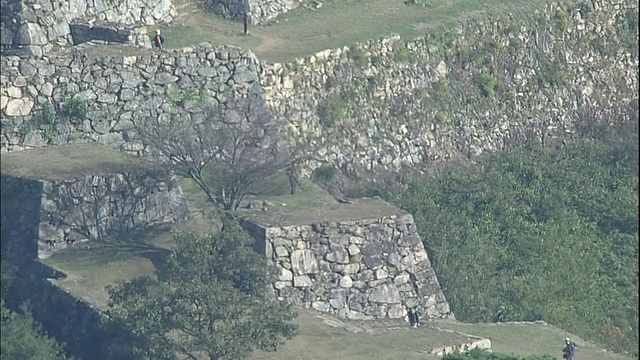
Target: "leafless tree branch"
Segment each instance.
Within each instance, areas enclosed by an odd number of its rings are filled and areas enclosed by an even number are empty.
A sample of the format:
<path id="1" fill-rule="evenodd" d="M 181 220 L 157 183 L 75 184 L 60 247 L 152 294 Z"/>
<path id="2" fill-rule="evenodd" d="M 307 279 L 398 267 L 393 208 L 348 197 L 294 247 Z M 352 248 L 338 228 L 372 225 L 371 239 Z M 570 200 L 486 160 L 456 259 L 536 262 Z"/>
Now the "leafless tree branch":
<path id="1" fill-rule="evenodd" d="M 205 122 L 200 122 L 189 116 L 153 119 L 144 122 L 137 130 L 147 146 L 164 160 L 168 167 L 181 175 L 189 177 L 204 191 L 211 202 L 219 205 L 228 210 L 237 208 L 249 189 L 261 179 L 307 158 L 310 149 L 288 143 L 281 137 L 279 124 L 273 119 L 267 106 L 259 96 L 252 96 L 248 98 L 234 99 L 209 107 L 205 110 L 206 118 Z"/>

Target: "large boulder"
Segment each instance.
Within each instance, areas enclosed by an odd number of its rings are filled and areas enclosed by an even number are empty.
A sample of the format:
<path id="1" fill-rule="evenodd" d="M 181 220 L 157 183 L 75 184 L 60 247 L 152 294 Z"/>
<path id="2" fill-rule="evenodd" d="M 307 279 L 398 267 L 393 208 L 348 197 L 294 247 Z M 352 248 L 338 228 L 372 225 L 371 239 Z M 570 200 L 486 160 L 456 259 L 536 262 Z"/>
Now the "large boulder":
<path id="1" fill-rule="evenodd" d="M 318 264 L 313 251 L 309 250 L 296 250 L 291 253 L 291 260 L 292 268 L 295 274 L 313 274 L 318 273 L 319 269 Z"/>

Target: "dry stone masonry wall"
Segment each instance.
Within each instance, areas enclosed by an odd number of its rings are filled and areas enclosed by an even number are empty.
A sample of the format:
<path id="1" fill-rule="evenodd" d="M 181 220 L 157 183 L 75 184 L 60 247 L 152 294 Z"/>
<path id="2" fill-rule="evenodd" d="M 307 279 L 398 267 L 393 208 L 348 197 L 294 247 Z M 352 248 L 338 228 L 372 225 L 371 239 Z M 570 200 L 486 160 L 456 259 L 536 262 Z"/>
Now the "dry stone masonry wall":
<path id="1" fill-rule="evenodd" d="M 580 125 L 593 119 L 626 121 L 629 111 L 637 111 L 638 95 L 637 16 L 637 4 L 629 0 L 608 0 L 583 3 L 569 1 L 548 5 L 526 18 L 505 17 L 481 23 L 471 23 L 455 31 L 428 35 L 413 42 L 395 38 L 377 40 L 348 48 L 324 51 L 288 64 L 260 64 L 251 52 L 227 47 L 197 47 L 165 52 L 133 50 L 126 56 L 109 56 L 108 50 L 96 48 L 30 59 L 3 56 L 0 94 L 3 151 L 79 141 L 96 141 L 137 151 L 142 149 L 130 127 L 135 120 L 149 116 L 198 116 L 205 101 L 230 93 L 262 93 L 276 116 L 287 119 L 290 140 L 318 145 L 314 167 L 328 162 L 348 171 L 420 169 L 434 162 L 463 156 L 472 157 L 487 151 L 500 150 L 525 137 L 543 141 L 558 134 L 575 132 Z M 65 103 L 87 103 L 86 113 L 65 115 Z M 51 125 L 52 111 L 42 111 L 49 103 L 57 116 Z"/>
<path id="2" fill-rule="evenodd" d="M 172 186 L 157 177 L 145 174 L 114 174 L 116 175 L 92 176 L 63 181 L 34 180 L 2 175 L 2 223 L 3 239 L 10 239 L 11 243 L 2 246 L 11 246 L 11 252 L 21 259 L 46 258 L 55 252 L 74 244 L 89 240 L 104 240 L 109 236 L 118 236 L 133 230 L 140 230 L 149 226 L 181 220 L 187 215 L 187 206 L 180 187 Z"/>
<path id="3" fill-rule="evenodd" d="M 302 6 L 305 0 L 210 0 L 203 2 L 208 10 L 233 20 L 239 21 L 243 21 L 245 14 L 249 13 L 249 19 L 251 24 L 265 24 L 275 19 L 280 15 Z"/>
<path id="4" fill-rule="evenodd" d="M 638 94 L 638 3 L 628 0 L 587 1 L 568 1 L 548 5 L 528 17 L 507 17 L 468 25 L 450 32 L 429 34 L 421 39 L 407 41 L 397 37 L 372 41 L 348 48 L 329 50 L 285 64 L 268 64 L 262 68 L 261 79 L 266 99 L 276 114 L 285 115 L 291 121 L 291 137 L 305 143 L 332 144 L 321 148 L 317 158 L 353 172 L 376 169 L 422 168 L 433 162 L 449 158 L 476 156 L 483 152 L 499 150 L 524 137 L 542 139 L 566 132 L 575 132 L 578 126 L 594 119 L 607 121 L 627 121 L 628 111 L 637 112 Z"/>
<path id="5" fill-rule="evenodd" d="M 134 123 L 150 117 L 193 116 L 203 117 L 203 107 L 209 102 L 232 93 L 242 96 L 261 91 L 258 81 L 258 60 L 249 51 L 233 47 L 220 47 L 204 46 L 197 49 L 188 48 L 161 52 L 138 50 L 127 56 L 108 56 L 109 47 L 86 44 L 70 53 L 53 54 L 40 59 L 9 56 L 0 58 L 2 68 L 0 104 L 2 111 L 2 151 L 78 142 L 96 142 L 133 151 L 141 150 L 142 146 L 133 131 Z M 43 111 L 46 106 L 50 112 Z"/>
<path id="6" fill-rule="evenodd" d="M 142 25 L 151 25 L 162 22 L 170 22 L 176 14 L 171 0 L 37 0 L 33 1 L 21 0 L 2 0 L 2 15 L 0 43 L 3 49 L 20 47 L 35 55 L 41 55 L 57 48 L 75 44 L 71 31 L 76 23 L 105 23 L 125 25 L 137 24 Z"/>
<path id="7" fill-rule="evenodd" d="M 254 224 L 252 232 L 266 244 L 264 250 L 266 256 L 280 269 L 279 279 L 272 285 L 275 295 L 296 304 L 304 304 L 318 311 L 334 314 L 340 317 L 354 319 L 401 318 L 405 316 L 407 307 L 418 306 L 426 319 L 454 318 L 431 265 L 411 215 L 405 213 L 374 219 L 330 222 L 308 225 L 262 228 Z"/>

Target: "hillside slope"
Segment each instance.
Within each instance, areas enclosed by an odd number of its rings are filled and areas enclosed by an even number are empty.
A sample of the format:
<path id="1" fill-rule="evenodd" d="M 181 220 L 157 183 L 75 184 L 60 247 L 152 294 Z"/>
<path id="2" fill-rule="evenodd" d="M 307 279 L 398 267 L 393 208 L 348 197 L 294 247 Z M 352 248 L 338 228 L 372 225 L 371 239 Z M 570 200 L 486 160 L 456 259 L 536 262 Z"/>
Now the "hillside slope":
<path id="1" fill-rule="evenodd" d="M 636 135 L 609 141 L 567 140 L 566 147 L 543 147 L 529 144 L 506 152 L 483 157 L 477 163 L 467 167 L 447 169 L 441 176 L 416 178 L 404 188 L 393 183 L 384 189 L 369 189 L 368 195 L 381 194 L 414 214 L 427 249 L 456 316 L 464 322 L 491 321 L 494 313 L 501 305 L 505 308 L 508 320 L 543 320 L 614 349 L 638 355 L 638 141 Z"/>

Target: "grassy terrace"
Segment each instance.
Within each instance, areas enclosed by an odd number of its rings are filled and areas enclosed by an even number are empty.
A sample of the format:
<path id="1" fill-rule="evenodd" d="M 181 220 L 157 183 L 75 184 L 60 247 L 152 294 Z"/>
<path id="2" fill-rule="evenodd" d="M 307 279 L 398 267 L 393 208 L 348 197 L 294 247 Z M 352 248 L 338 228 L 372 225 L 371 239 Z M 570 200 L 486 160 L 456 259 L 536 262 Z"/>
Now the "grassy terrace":
<path id="1" fill-rule="evenodd" d="M 0 172 L 18 177 L 53 181 L 68 180 L 73 178 L 93 175 L 143 171 L 154 169 L 151 165 L 144 162 L 140 159 L 114 149 L 95 144 L 75 144 L 73 145 L 53 146 L 6 153 L 0 155 Z"/>
<path id="2" fill-rule="evenodd" d="M 251 26 L 249 36 L 242 35 L 242 24 L 210 15 L 198 9 L 193 0 L 177 0 L 176 5 L 179 18 L 170 25 L 161 27 L 168 48 L 179 48 L 205 42 L 239 46 L 251 49 L 260 59 L 270 62 L 288 62 L 298 57 L 308 56 L 323 50 L 336 48 L 396 34 L 406 38 L 415 38 L 444 26 L 449 26 L 488 14 L 527 12 L 546 0 L 523 1 L 519 0 L 506 1 L 498 0 L 416 0 L 416 4 L 399 0 L 330 0 L 313 2 L 309 9 L 298 9 L 280 16 L 277 21 L 263 26 Z M 313 4 L 322 3 L 321 8 L 316 8 Z"/>
<path id="3" fill-rule="evenodd" d="M 294 195 L 287 194 L 266 196 L 262 195 L 251 196 L 244 200 L 238 210 L 234 214 L 250 219 L 257 223 L 267 226 L 284 226 L 362 219 L 375 219 L 385 216 L 405 214 L 402 210 L 381 200 L 371 199 L 364 199 L 352 200 L 348 203 L 341 203 L 312 182 L 302 180 L 302 188 L 298 189 Z M 245 208 L 249 202 L 257 205 L 249 209 Z M 283 178 L 283 182 L 289 181 Z M 264 201 L 267 205 L 263 206 Z"/>

